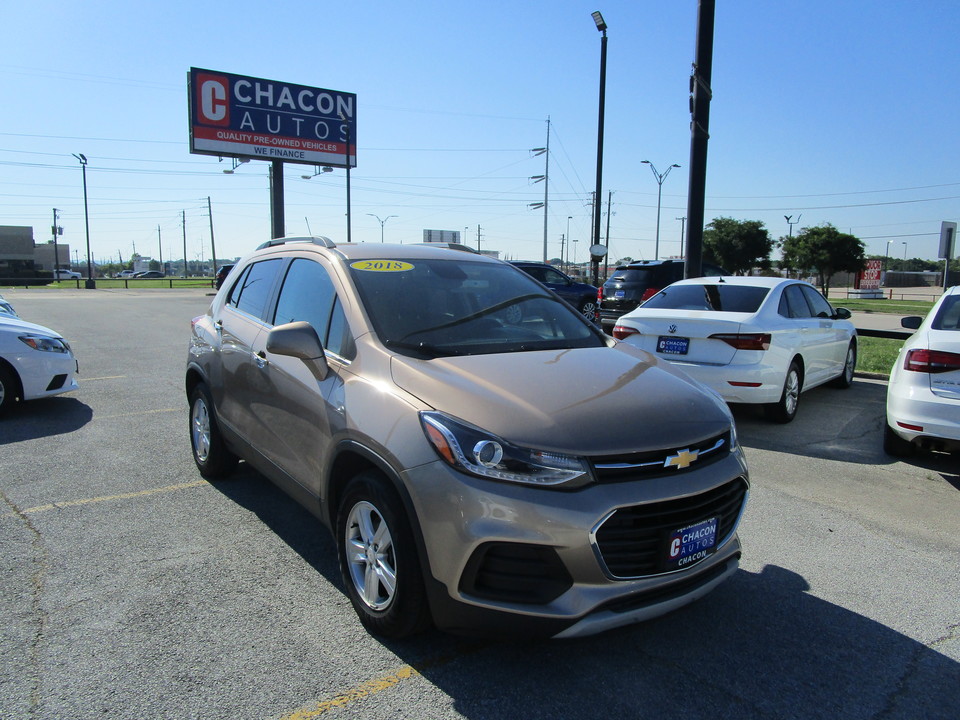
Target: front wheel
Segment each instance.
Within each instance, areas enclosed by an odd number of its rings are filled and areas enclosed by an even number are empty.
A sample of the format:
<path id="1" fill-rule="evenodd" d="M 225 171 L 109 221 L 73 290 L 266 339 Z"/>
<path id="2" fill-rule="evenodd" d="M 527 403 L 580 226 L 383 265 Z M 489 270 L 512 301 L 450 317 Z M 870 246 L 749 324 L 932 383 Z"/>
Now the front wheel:
<path id="1" fill-rule="evenodd" d="M 780 423 L 790 423 L 796 415 L 799 402 L 799 397 L 802 387 L 802 377 L 799 366 L 795 360 L 790 365 L 786 376 L 780 400 L 766 406 L 767 415 L 772 421 Z"/>
<path id="2" fill-rule="evenodd" d="M 351 480 L 347 486 L 339 506 L 336 535 L 340 568 L 349 598 L 362 624 L 372 634 L 390 638 L 402 638 L 424 630 L 430 621 L 421 569 L 408 519 L 396 494 L 379 472 L 365 471 Z"/>
<path id="3" fill-rule="evenodd" d="M 592 299 L 587 299 L 582 302 L 579 307 L 579 311 L 588 321 L 594 322 L 596 317 L 597 307 L 596 301 Z"/>
<path id="4" fill-rule="evenodd" d="M 209 479 L 221 478 L 232 472 L 239 459 L 227 449 L 222 437 L 209 391 L 205 384 L 199 382 L 190 393 L 190 414 L 189 418 L 191 443 L 193 458 L 202 476 Z"/>
<path id="5" fill-rule="evenodd" d="M 6 412 L 13 406 L 17 399 L 18 391 L 18 386 L 13 373 L 4 366 L 0 364 L 0 415 Z"/>

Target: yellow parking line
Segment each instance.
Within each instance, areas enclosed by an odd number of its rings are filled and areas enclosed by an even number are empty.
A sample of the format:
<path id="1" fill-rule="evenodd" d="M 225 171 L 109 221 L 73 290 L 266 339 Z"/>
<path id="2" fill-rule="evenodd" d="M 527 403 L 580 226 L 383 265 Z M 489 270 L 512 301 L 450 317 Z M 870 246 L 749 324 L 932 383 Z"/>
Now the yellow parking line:
<path id="1" fill-rule="evenodd" d="M 486 643 L 466 641 L 459 643 L 449 651 L 434 657 L 426 659 L 417 663 L 419 669 L 411 665 L 404 665 L 392 673 L 373 680 L 366 681 L 329 699 L 320 701 L 310 707 L 303 708 L 283 716 L 278 720 L 308 720 L 319 716 L 328 711 L 344 707 L 354 702 L 392 688 L 403 682 L 421 676 L 423 671 L 445 665 L 457 659 L 468 656 L 485 648 Z"/>
<path id="2" fill-rule="evenodd" d="M 374 680 L 367 681 L 330 699 L 319 702 L 314 706 L 296 711 L 281 718 L 281 720 L 308 720 L 316 717 L 330 710 L 343 707 L 363 698 L 371 696 L 393 687 L 406 680 L 420 676 L 419 672 L 410 665 L 405 665 L 393 673 Z"/>
<path id="3" fill-rule="evenodd" d="M 199 480 L 186 483 L 177 484 L 134 492 L 80 499 L 48 504 L 24 509 L 19 512 L 25 514 L 32 514 L 70 507 L 110 501 L 142 497 L 162 493 L 171 492 L 200 486 L 208 484 L 206 480 Z"/>

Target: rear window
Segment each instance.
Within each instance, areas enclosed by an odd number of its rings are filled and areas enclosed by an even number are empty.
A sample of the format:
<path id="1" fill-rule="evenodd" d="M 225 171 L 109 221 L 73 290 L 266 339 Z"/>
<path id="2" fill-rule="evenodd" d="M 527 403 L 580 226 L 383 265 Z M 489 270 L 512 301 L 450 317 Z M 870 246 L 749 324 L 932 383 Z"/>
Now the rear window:
<path id="1" fill-rule="evenodd" d="M 706 285 L 692 284 L 690 285 L 675 285 L 668 287 L 644 303 L 643 308 L 650 308 L 684 310 L 699 310 L 750 313 L 756 312 L 769 292 L 769 288 L 737 285 L 712 284 Z"/>
<path id="2" fill-rule="evenodd" d="M 960 295 L 954 295 L 944 300 L 937 315 L 932 324 L 932 329 L 943 330 L 960 330 Z"/>
<path id="3" fill-rule="evenodd" d="M 655 269 L 651 268 L 627 268 L 622 270 L 618 270 L 609 278 L 609 282 L 641 283 L 649 285 L 654 282 L 656 275 Z"/>

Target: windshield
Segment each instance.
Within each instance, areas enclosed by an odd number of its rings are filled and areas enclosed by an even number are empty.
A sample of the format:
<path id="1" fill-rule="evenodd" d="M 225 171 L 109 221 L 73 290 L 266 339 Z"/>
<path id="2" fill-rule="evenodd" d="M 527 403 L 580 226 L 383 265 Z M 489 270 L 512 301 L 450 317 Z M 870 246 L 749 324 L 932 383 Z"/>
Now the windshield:
<path id="1" fill-rule="evenodd" d="M 768 288 L 761 287 L 718 284 L 697 284 L 669 286 L 643 304 L 643 308 L 651 308 L 685 310 L 700 310 L 751 313 L 755 313 L 769 292 Z"/>
<path id="2" fill-rule="evenodd" d="M 453 259 L 362 260 L 350 263 L 350 271 L 377 336 L 388 347 L 399 352 L 420 357 L 429 357 L 604 346 L 605 342 L 601 333 L 555 295 L 512 266 L 457 257 Z"/>

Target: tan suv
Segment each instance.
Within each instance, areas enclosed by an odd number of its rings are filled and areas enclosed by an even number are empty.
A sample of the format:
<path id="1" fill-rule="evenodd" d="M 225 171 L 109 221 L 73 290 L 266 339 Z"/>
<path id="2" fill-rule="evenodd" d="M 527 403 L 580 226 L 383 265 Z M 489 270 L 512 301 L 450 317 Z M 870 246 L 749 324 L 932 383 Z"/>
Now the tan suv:
<path id="1" fill-rule="evenodd" d="M 700 597 L 736 571 L 741 551 L 736 529 L 748 495 L 748 473 L 728 408 L 719 397 L 650 355 L 609 338 L 554 294 L 510 264 L 469 252 L 420 245 L 336 244 L 325 238 L 289 238 L 267 242 L 236 265 L 205 315 L 194 319 L 185 375 L 194 461 L 205 478 L 227 476 L 241 457 L 311 510 L 334 534 L 346 590 L 362 623 L 374 634 L 401 638 L 433 624 L 447 631 L 574 637 L 654 617 Z"/>

